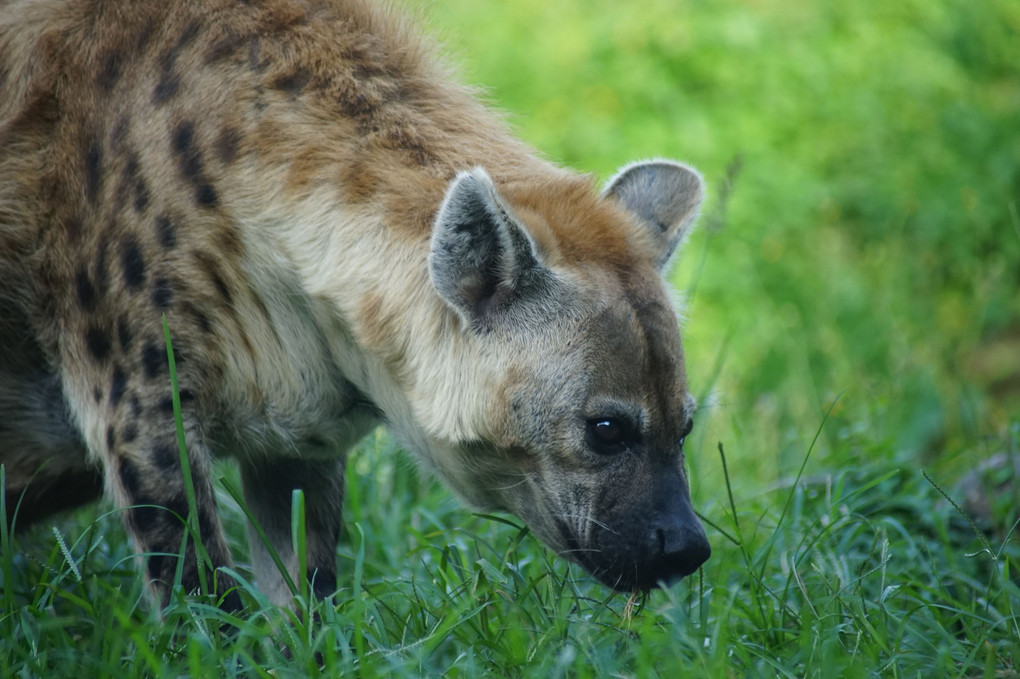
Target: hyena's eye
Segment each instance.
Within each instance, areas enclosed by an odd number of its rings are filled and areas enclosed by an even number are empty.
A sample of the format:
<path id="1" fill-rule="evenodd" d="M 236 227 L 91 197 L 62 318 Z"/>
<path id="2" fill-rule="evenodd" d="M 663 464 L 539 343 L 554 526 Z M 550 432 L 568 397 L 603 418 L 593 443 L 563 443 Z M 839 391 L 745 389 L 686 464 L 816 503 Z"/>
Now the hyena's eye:
<path id="1" fill-rule="evenodd" d="M 626 418 L 612 417 L 599 417 L 587 420 L 587 444 L 596 452 L 607 455 L 620 453 L 634 446 L 637 442 L 637 435 L 636 428 Z"/>
<path id="2" fill-rule="evenodd" d="M 679 439 L 679 446 L 683 447 L 686 438 L 691 432 L 693 428 L 693 419 L 689 419 L 686 426 Z"/>

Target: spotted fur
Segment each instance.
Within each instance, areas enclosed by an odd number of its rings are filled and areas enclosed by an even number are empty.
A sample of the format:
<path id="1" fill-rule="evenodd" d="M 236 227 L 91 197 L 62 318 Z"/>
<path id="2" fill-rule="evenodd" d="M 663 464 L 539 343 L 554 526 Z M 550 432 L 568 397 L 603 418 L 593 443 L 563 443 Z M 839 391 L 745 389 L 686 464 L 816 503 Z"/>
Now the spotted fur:
<path id="1" fill-rule="evenodd" d="M 233 456 L 240 466 L 246 501 L 293 577 L 309 577 L 320 595 L 335 590 L 345 451 L 380 422 L 472 505 L 515 512 L 546 542 L 615 588 L 642 588 L 692 572 L 708 557 L 708 544 L 690 505 L 681 449 L 692 415 L 676 318 L 660 274 L 696 215 L 703 188 L 696 172 L 666 160 L 629 165 L 599 194 L 588 177 L 552 166 L 514 139 L 396 13 L 358 0 L 158 3 L 121 0 L 6 0 L 0 3 L 0 459 L 6 467 L 8 519 L 22 525 L 105 494 L 119 507 L 158 595 L 165 599 L 184 543 L 183 585 L 191 591 L 199 586 L 194 544 L 183 539 L 188 507 L 176 437 L 162 318 L 173 333 L 188 460 L 197 500 L 197 525 L 214 567 L 231 563 L 215 507 L 210 467 L 215 457 Z M 308 507 L 309 572 L 299 575 L 289 536 L 291 491 L 303 489 Z M 260 539 L 254 539 L 253 560 L 260 585 L 277 603 L 289 603 L 290 592 Z M 216 586 L 226 606 L 237 605 L 228 575 L 219 572 Z"/>

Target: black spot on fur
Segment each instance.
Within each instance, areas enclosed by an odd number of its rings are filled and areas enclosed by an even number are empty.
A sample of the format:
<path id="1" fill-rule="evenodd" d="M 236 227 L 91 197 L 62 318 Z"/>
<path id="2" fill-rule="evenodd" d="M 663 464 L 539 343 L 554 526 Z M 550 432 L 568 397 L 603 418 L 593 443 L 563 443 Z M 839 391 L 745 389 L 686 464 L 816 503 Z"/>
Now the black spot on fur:
<path id="1" fill-rule="evenodd" d="M 175 226 L 167 215 L 161 215 L 156 218 L 155 227 L 158 241 L 163 248 L 170 249 L 175 247 L 177 242 Z"/>
<path id="2" fill-rule="evenodd" d="M 108 91 L 112 89 L 116 84 L 121 74 L 121 54 L 116 51 L 112 51 L 102 57 L 101 62 L 100 69 L 96 79 L 97 85 L 102 89 Z"/>
<path id="3" fill-rule="evenodd" d="M 207 315 L 200 309 L 190 302 L 186 302 L 183 306 L 185 312 L 192 317 L 200 329 L 205 333 L 212 333 L 212 325 Z"/>
<path id="4" fill-rule="evenodd" d="M 96 305 L 96 293 L 91 281 L 86 270 L 83 267 L 78 269 L 75 276 L 77 296 L 79 303 L 83 310 L 88 311 L 94 310 Z"/>
<path id="5" fill-rule="evenodd" d="M 150 200 L 150 195 L 148 187 L 143 177 L 140 176 L 136 178 L 134 186 L 134 200 L 133 204 L 135 211 L 139 213 L 144 212 L 148 205 Z"/>
<path id="6" fill-rule="evenodd" d="M 186 154 L 190 152 L 194 139 L 194 124 L 190 121 L 183 121 L 176 126 L 172 134 L 172 147 L 174 152 L 179 155 Z M 201 171 L 201 167 L 197 167 L 197 171 Z"/>
<path id="7" fill-rule="evenodd" d="M 103 393 L 99 387 L 93 387 L 93 399 L 96 404 L 100 403 L 103 397 Z"/>
<path id="8" fill-rule="evenodd" d="M 228 258 L 239 257 L 244 253 L 244 246 L 238 231 L 232 228 L 224 228 L 217 231 L 215 235 L 215 243 L 217 252 L 228 256 Z"/>
<path id="9" fill-rule="evenodd" d="M 126 443 L 134 442 L 138 436 L 138 426 L 134 423 L 129 423 L 124 429 L 122 433 L 122 440 Z"/>
<path id="10" fill-rule="evenodd" d="M 362 92 L 343 93 L 338 99 L 338 103 L 343 113 L 348 116 L 359 120 L 359 131 L 366 132 L 371 129 L 370 122 L 372 114 L 378 106 L 378 102 L 371 100 Z"/>
<path id="11" fill-rule="evenodd" d="M 421 166 L 427 166 L 436 160 L 430 150 L 428 142 L 418 133 L 406 126 L 397 126 L 390 129 L 386 135 L 386 142 L 389 147 L 405 151 L 415 163 Z"/>
<path id="12" fill-rule="evenodd" d="M 132 506 L 129 512 L 129 517 L 132 524 L 140 530 L 155 526 L 160 519 L 163 513 L 157 507 L 149 506 L 153 501 L 148 496 L 131 500 L 132 504 L 141 506 Z"/>
<path id="13" fill-rule="evenodd" d="M 131 151 L 128 155 L 123 171 L 121 181 L 118 187 L 116 203 L 118 210 L 122 208 L 130 196 L 136 212 L 142 213 L 149 204 L 150 196 L 148 188 L 141 171 L 140 160 L 137 153 Z"/>
<path id="14" fill-rule="evenodd" d="M 168 526 L 179 527 L 188 514 L 188 506 L 186 498 L 182 496 L 157 497 L 142 491 L 130 497 L 130 501 L 133 506 L 129 511 L 129 519 L 138 531 L 142 533 L 145 540 L 143 547 L 146 551 L 166 552 L 175 553 L 178 547 L 179 533 L 175 530 L 167 530 Z"/>
<path id="15" fill-rule="evenodd" d="M 175 471 L 179 469 L 180 463 L 179 451 L 176 445 L 171 445 L 167 443 L 160 443 L 155 445 L 152 452 L 152 458 L 155 464 L 164 472 Z"/>
<path id="16" fill-rule="evenodd" d="M 117 331 L 118 339 L 121 349 L 126 351 L 131 346 L 133 338 L 132 332 L 129 324 L 125 316 L 121 316 L 118 320 L 117 325 Z"/>
<path id="17" fill-rule="evenodd" d="M 201 152 L 195 143 L 195 136 L 194 123 L 190 121 L 183 121 L 176 126 L 172 134 L 171 143 L 172 149 L 177 158 L 178 168 L 182 177 L 193 185 L 195 193 L 195 200 L 201 207 L 215 207 L 218 203 L 218 195 L 214 187 L 207 179 L 204 173 L 204 163 Z"/>
<path id="18" fill-rule="evenodd" d="M 107 448 L 109 451 L 113 451 L 116 445 L 116 433 L 114 427 L 111 425 L 107 427 L 106 438 Z"/>
<path id="19" fill-rule="evenodd" d="M 136 49 L 140 52 L 144 50 L 148 45 L 154 32 L 154 24 L 150 21 L 143 26 L 136 39 Z"/>
<path id="20" fill-rule="evenodd" d="M 161 69 L 160 78 L 153 92 L 153 102 L 158 105 L 165 103 L 177 94 L 181 85 L 179 76 L 175 71 L 176 62 L 184 48 L 193 41 L 201 29 L 201 25 L 197 21 L 189 24 L 178 38 L 174 45 L 162 55 L 160 62 Z"/>
<path id="21" fill-rule="evenodd" d="M 198 20 L 194 20 L 185 27 L 172 47 L 163 56 L 161 65 L 164 70 L 168 70 L 174 66 L 179 55 L 188 45 L 192 43 L 202 30 L 202 25 Z"/>
<path id="22" fill-rule="evenodd" d="M 93 138 L 89 140 L 85 155 L 85 170 L 86 194 L 88 201 L 95 204 L 102 186 L 102 161 L 103 157 L 101 144 L 98 139 Z"/>
<path id="23" fill-rule="evenodd" d="M 228 28 L 224 35 L 212 43 L 205 54 L 205 60 L 207 64 L 212 64 L 229 58 L 239 51 L 248 38 Z"/>
<path id="24" fill-rule="evenodd" d="M 172 395 L 167 395 L 161 399 L 158 408 L 166 414 L 173 415 L 173 402 Z M 179 391 L 179 399 L 182 406 L 194 400 L 194 393 L 187 389 L 183 389 Z M 180 362 L 180 357 L 175 349 L 175 362 Z"/>
<path id="25" fill-rule="evenodd" d="M 147 378 L 153 379 L 162 374 L 167 368 L 167 354 L 158 345 L 153 342 L 147 342 L 143 348 L 142 355 L 142 364 L 144 372 Z"/>
<path id="26" fill-rule="evenodd" d="M 196 253 L 196 258 L 200 266 L 202 267 L 220 296 L 225 301 L 228 306 L 232 304 L 232 294 L 226 283 L 223 279 L 220 273 L 218 264 L 214 258 L 204 253 Z"/>
<path id="27" fill-rule="evenodd" d="M 122 486 L 129 500 L 133 504 L 140 503 L 142 498 L 142 480 L 138 469 L 132 461 L 123 457 L 119 459 L 118 468 L 118 475 Z"/>
<path id="28" fill-rule="evenodd" d="M 305 68 L 299 68 L 292 72 L 278 77 L 269 84 L 271 88 L 282 91 L 288 94 L 292 97 L 299 95 L 310 80 L 310 73 Z"/>
<path id="29" fill-rule="evenodd" d="M 240 134 L 237 129 L 230 127 L 225 127 L 221 131 L 216 143 L 216 149 L 218 158 L 223 164 L 228 165 L 236 160 L 240 143 Z"/>
<path id="30" fill-rule="evenodd" d="M 176 95 L 180 88 L 180 81 L 177 75 L 171 72 L 166 72 L 162 74 L 160 79 L 153 91 L 153 103 L 157 105 L 163 104 Z"/>
<path id="31" fill-rule="evenodd" d="M 100 362 L 104 362 L 109 356 L 111 348 L 110 339 L 107 333 L 103 330 L 95 326 L 90 326 L 85 332 L 86 347 L 93 358 Z"/>
<path id="32" fill-rule="evenodd" d="M 130 397 L 130 408 L 132 416 L 137 419 L 141 416 L 142 410 L 141 404 L 139 399 L 137 395 L 133 394 Z"/>
<path id="33" fill-rule="evenodd" d="M 115 365 L 113 371 L 111 380 L 110 401 L 111 406 L 117 406 L 123 398 L 127 385 L 127 377 L 119 365 Z"/>
<path id="34" fill-rule="evenodd" d="M 196 202 L 203 207 L 215 207 L 218 203 L 218 196 L 214 187 L 208 183 L 203 183 L 195 187 Z"/>
<path id="35" fill-rule="evenodd" d="M 166 499 L 163 504 L 166 510 L 174 513 L 182 519 L 186 519 L 189 513 L 189 507 L 186 496 L 182 494 L 172 496 Z"/>
<path id="36" fill-rule="evenodd" d="M 169 308 L 172 301 L 172 290 L 170 282 L 166 277 L 161 276 L 156 278 L 154 287 L 152 293 L 152 300 L 157 309 L 166 311 Z"/>
<path id="37" fill-rule="evenodd" d="M 119 153 L 123 150 L 127 141 L 130 125 L 130 118 L 126 115 L 121 115 L 118 119 L 111 131 L 110 136 L 110 146 L 112 150 Z"/>
<path id="38" fill-rule="evenodd" d="M 71 217 L 66 219 L 64 223 L 65 231 L 69 240 L 72 242 L 76 242 L 80 239 L 83 225 L 82 220 L 78 217 Z"/>
<path id="39" fill-rule="evenodd" d="M 244 40 L 234 31 L 230 31 L 224 36 L 212 43 L 206 51 L 205 56 L 205 63 L 210 64 L 230 58 L 244 44 Z"/>
<path id="40" fill-rule="evenodd" d="M 130 510 L 129 517 L 132 523 L 143 535 L 145 542 L 142 546 L 148 551 L 176 553 L 179 546 L 179 529 L 182 521 L 187 518 L 189 511 L 186 497 L 163 497 L 161 492 L 159 498 L 143 491 L 135 496 L 131 496 L 130 501 L 133 506 Z M 172 525 L 173 529 L 168 530 Z"/>
<path id="41" fill-rule="evenodd" d="M 165 553 L 152 553 L 148 555 L 146 567 L 150 579 L 164 582 L 168 584 L 173 581 L 173 575 L 176 569 L 176 562 L 177 558 L 170 556 Z M 158 551 L 151 548 L 147 550 L 151 552 Z"/>
<path id="42" fill-rule="evenodd" d="M 179 128 L 173 138 L 174 149 L 179 155 L 177 162 L 181 168 L 181 173 L 187 179 L 197 182 L 203 177 L 202 162 L 202 156 L 192 144 L 193 131 L 191 127 L 191 123 L 187 123 L 188 126 Z"/>
<path id="43" fill-rule="evenodd" d="M 146 276 L 146 266 L 138 240 L 134 236 L 128 235 L 121 241 L 120 250 L 122 270 L 125 283 L 129 289 L 138 289 L 144 284 Z"/>

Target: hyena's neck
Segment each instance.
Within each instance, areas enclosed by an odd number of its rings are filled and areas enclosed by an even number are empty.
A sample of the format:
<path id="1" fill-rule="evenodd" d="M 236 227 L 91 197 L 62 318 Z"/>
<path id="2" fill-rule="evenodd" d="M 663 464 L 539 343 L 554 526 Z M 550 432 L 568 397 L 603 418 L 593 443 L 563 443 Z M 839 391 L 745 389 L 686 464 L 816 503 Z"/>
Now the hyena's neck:
<path id="1" fill-rule="evenodd" d="M 392 427 L 420 452 L 440 466 L 444 452 L 436 449 L 483 438 L 476 424 L 490 420 L 483 415 L 492 400 L 478 390 L 492 383 L 492 364 L 481 355 L 482 348 L 462 326 L 459 317 L 437 296 L 428 275 L 429 231 L 413 224 L 396 225 L 385 192 L 357 204 L 345 201 L 340 189 L 324 184 L 312 192 L 285 203 L 283 207 L 266 204 L 250 212 L 258 227 L 244 230 L 264 240 L 258 248 L 248 247 L 250 254 L 261 250 L 263 260 L 274 256 L 285 261 L 308 300 L 339 371 L 377 405 Z M 403 199 L 422 215 L 409 217 L 430 220 L 442 201 L 445 183 L 425 178 L 417 187 L 405 185 Z"/>

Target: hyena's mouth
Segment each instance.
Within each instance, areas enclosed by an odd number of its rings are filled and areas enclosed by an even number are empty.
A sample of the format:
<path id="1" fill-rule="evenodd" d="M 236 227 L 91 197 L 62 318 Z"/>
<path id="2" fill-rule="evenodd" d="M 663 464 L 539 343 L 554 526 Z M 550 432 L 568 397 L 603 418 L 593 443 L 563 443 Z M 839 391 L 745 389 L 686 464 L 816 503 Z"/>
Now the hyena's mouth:
<path id="1" fill-rule="evenodd" d="M 644 591 L 673 584 L 698 570 L 710 557 L 711 549 L 703 528 L 695 519 L 695 523 L 666 525 L 662 522 L 649 528 L 644 536 L 615 533 L 602 529 L 592 534 L 588 545 L 583 544 L 561 519 L 556 522 L 566 548 L 560 553 L 582 566 L 606 586 L 618 591 Z"/>

